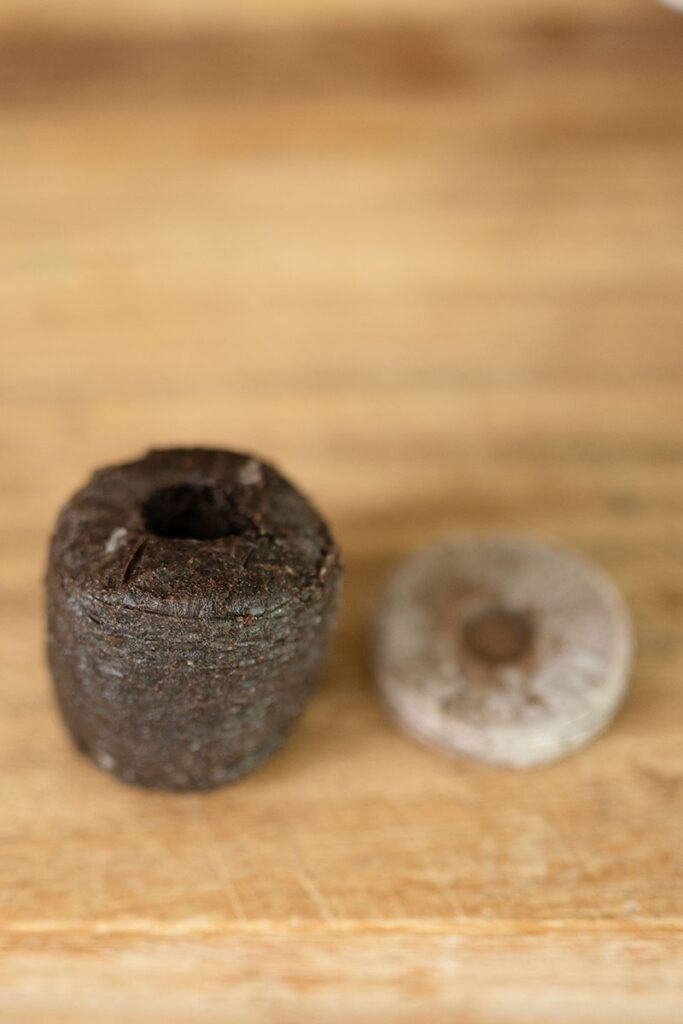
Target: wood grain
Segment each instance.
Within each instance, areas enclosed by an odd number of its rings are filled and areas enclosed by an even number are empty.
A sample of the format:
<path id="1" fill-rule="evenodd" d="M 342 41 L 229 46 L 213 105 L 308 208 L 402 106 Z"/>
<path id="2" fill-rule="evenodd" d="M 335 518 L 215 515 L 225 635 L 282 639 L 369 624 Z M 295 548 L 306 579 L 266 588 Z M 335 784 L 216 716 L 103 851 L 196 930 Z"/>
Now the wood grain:
<path id="1" fill-rule="evenodd" d="M 91 4 L 84 0 L 4 0 L 0 12 L 0 27 L 12 30 L 18 28 L 109 32 L 133 28 L 145 31 L 186 31 L 197 27 L 219 31 L 239 25 L 258 27 L 308 28 L 313 25 L 359 24 L 369 26 L 398 18 L 420 20 L 456 16 L 460 24 L 464 20 L 495 22 L 512 17 L 543 17 L 548 13 L 575 18 L 577 6 L 570 0 L 517 0 L 513 7 L 504 0 L 403 0 L 399 4 L 394 0 L 261 0 L 260 4 L 245 0 L 233 0 L 229 5 L 216 0 L 120 0 L 116 3 Z M 594 0 L 583 6 L 580 17 L 590 20 L 606 15 L 619 18 L 643 8 L 639 0 Z"/>
<path id="2" fill-rule="evenodd" d="M 502 18 L 425 6 L 400 22 L 378 4 L 372 24 L 351 7 L 338 26 L 292 5 L 266 29 L 239 22 L 183 35 L 128 23 L 112 35 L 97 25 L 58 28 L 9 26 L 0 37 L 0 711 L 0 1020 L 11 1022 L 337 1022 L 679 1022 L 683 1013 L 683 433 L 683 125 L 682 22 L 654 6 L 597 4 L 589 13 L 554 0 L 540 9 L 528 0 Z M 47 535 L 58 505 L 93 467 L 154 445 L 195 442 L 250 448 L 277 460 L 330 513 L 345 551 L 347 580 L 342 620 L 325 683 L 285 750 L 241 785 L 204 796 L 162 795 L 125 788 L 73 753 L 52 707 L 43 656 L 41 580 Z M 399 557 L 449 531 L 503 526 L 578 545 L 607 569 L 623 589 L 636 623 L 639 649 L 629 700 L 610 732 L 589 749 L 556 766 L 519 774 L 437 757 L 396 734 L 372 693 L 365 637 L 381 580 Z"/>

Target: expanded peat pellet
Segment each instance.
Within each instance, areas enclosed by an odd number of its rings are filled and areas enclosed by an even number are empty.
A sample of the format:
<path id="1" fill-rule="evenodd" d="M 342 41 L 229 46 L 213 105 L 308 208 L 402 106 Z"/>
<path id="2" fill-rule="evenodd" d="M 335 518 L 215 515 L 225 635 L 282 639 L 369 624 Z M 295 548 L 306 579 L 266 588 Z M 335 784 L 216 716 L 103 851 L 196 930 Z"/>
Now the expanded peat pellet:
<path id="1" fill-rule="evenodd" d="M 487 536 L 448 541 L 414 555 L 396 570 L 386 586 L 375 621 L 374 655 L 377 684 L 393 718 L 404 731 L 432 747 L 502 765 L 525 767 L 553 761 L 584 745 L 609 725 L 626 690 L 632 645 L 629 618 L 618 591 L 604 573 L 569 551 L 521 537 Z"/>
<path id="2" fill-rule="evenodd" d="M 339 552 L 326 524 L 302 494 L 268 464 L 253 456 L 222 450 L 176 449 L 152 451 L 138 461 L 99 469 L 60 511 L 51 543 L 46 580 L 49 663 L 62 716 L 78 748 L 102 768 L 129 782 L 167 789 L 207 789 L 236 779 L 251 771 L 282 743 L 318 678 L 335 614 L 341 575 Z"/>

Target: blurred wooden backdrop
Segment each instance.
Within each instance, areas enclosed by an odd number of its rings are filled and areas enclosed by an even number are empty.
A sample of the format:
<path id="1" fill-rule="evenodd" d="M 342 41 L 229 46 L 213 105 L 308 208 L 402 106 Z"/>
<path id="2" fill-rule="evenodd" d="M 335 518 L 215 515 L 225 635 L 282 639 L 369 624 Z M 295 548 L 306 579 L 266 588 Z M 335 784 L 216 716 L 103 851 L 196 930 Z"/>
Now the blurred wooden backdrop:
<path id="1" fill-rule="evenodd" d="M 683 20 L 651 3 L 553 0 L 419 0 L 240 2 L 128 0 L 106 5 L 5 0 L 0 11 L 0 1013 L 3 1022 L 288 1024 L 292 1021 L 493 1024 L 679 1022 L 683 1015 L 683 434 Z M 52 710 L 42 655 L 41 573 L 47 534 L 58 505 L 94 466 L 158 444 L 195 442 L 251 448 L 277 460 L 328 511 L 344 547 L 348 572 L 341 626 L 326 681 L 286 749 L 250 780 L 211 795 L 180 797 L 127 790 L 74 755 Z M 400 556 L 446 531 L 497 526 L 530 530 L 582 547 L 617 578 L 633 611 L 640 643 L 631 696 L 609 735 L 563 764 L 524 775 L 442 760 L 394 733 L 371 691 L 365 635 L 381 577 Z"/>

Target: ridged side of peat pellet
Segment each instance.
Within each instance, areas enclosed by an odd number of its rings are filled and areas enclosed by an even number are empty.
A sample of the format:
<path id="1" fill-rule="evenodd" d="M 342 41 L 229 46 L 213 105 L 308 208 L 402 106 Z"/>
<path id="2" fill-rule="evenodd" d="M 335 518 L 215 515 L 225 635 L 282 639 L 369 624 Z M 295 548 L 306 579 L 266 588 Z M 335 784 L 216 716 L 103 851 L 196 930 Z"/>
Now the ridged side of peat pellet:
<path id="1" fill-rule="evenodd" d="M 341 573 L 338 551 L 327 526 L 309 502 L 271 466 L 249 455 L 219 450 L 180 449 L 153 451 L 138 461 L 102 469 L 61 510 L 52 539 L 46 579 L 49 662 L 62 715 L 77 746 L 101 767 L 127 781 L 159 788 L 204 789 L 237 779 L 253 769 L 282 743 L 318 678 L 336 610 Z"/>

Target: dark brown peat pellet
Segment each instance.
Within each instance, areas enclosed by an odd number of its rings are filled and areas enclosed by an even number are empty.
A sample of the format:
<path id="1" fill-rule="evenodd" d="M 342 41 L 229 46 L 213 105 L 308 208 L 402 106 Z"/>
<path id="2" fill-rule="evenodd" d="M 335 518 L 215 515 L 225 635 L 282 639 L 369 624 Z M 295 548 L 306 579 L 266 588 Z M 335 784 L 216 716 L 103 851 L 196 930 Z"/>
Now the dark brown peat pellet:
<path id="1" fill-rule="evenodd" d="M 49 663 L 61 713 L 77 747 L 102 768 L 131 783 L 166 789 L 207 789 L 232 781 L 251 771 L 281 745 L 318 678 L 336 610 L 341 574 L 339 551 L 325 522 L 301 493 L 268 464 L 253 456 L 222 450 L 176 449 L 152 451 L 138 461 L 99 469 L 61 510 L 51 542 L 46 580 Z"/>

